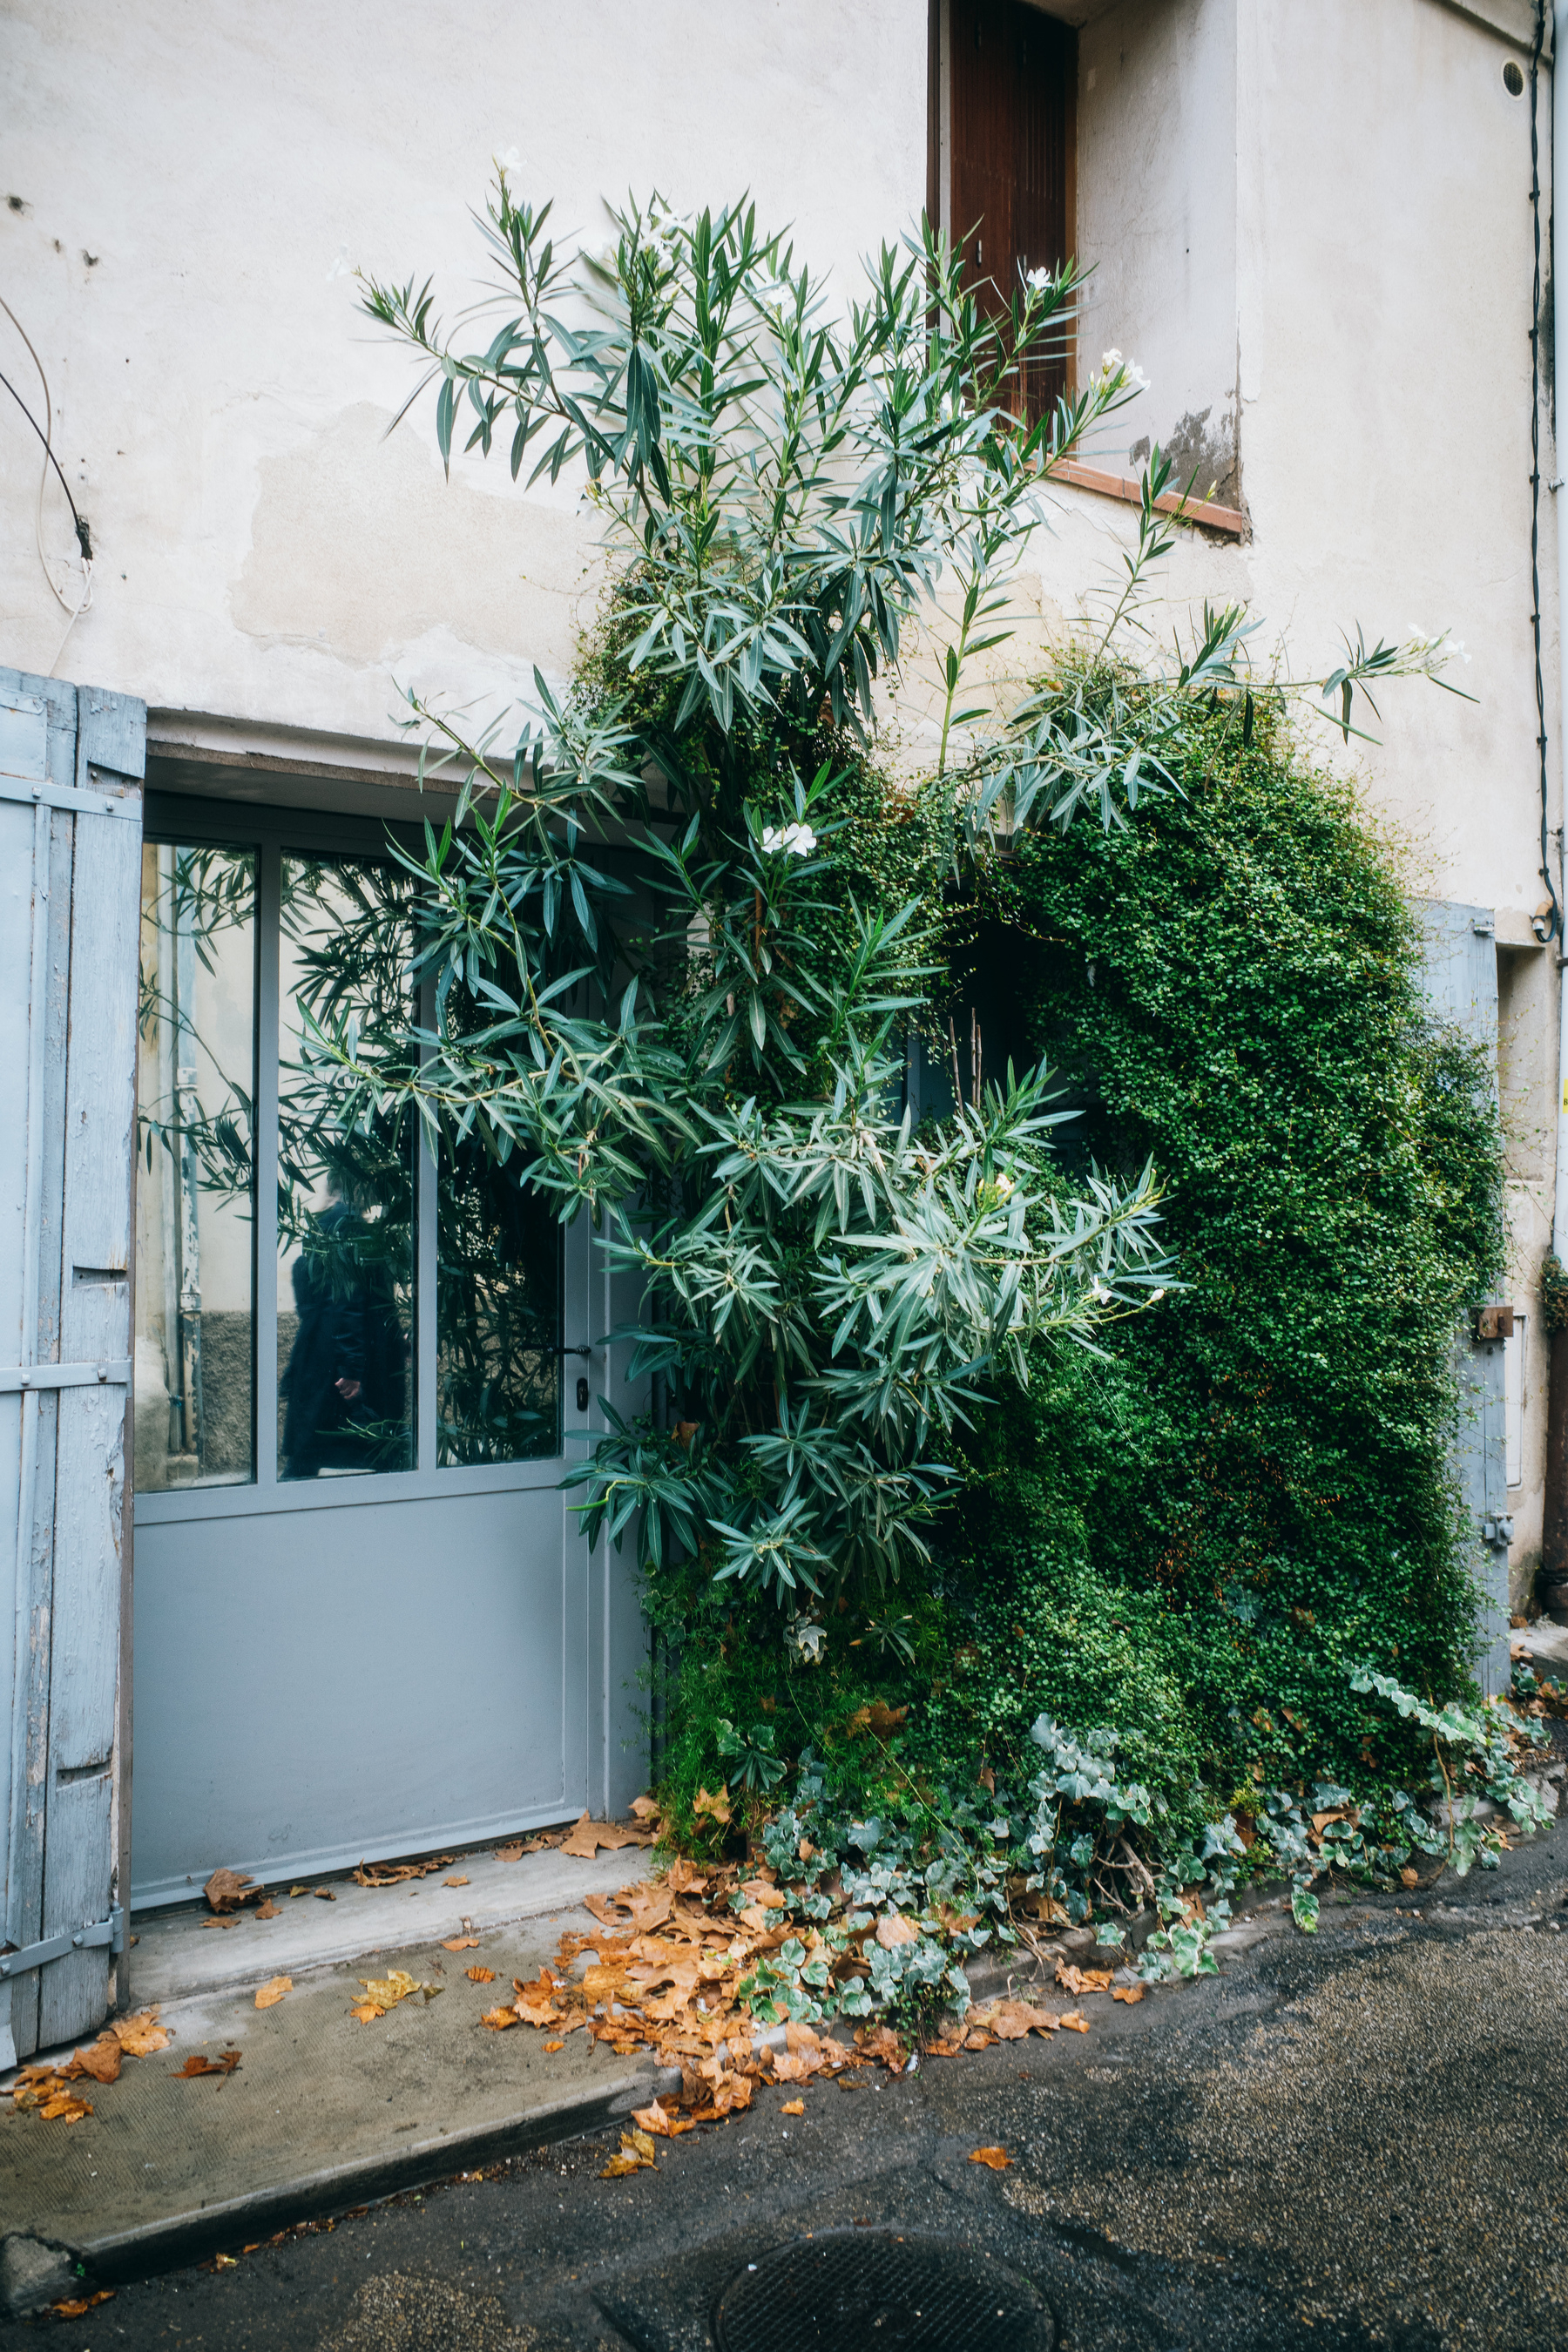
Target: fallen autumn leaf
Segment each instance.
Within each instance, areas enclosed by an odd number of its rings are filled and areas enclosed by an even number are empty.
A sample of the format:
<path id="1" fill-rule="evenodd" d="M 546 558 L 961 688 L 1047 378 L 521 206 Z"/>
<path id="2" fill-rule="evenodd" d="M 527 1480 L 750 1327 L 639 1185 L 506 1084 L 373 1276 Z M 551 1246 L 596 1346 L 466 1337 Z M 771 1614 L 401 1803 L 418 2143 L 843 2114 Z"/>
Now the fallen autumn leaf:
<path id="1" fill-rule="evenodd" d="M 978 2147 L 971 2152 L 968 2160 L 997 2171 L 1009 2168 L 1012 2161 L 1005 2148 L 994 2146 Z"/>
<path id="2" fill-rule="evenodd" d="M 255 2005 L 258 2010 L 264 2010 L 279 2003 L 293 1987 L 291 1978 L 286 1974 L 274 1977 L 258 1990 L 255 1998 Z"/>

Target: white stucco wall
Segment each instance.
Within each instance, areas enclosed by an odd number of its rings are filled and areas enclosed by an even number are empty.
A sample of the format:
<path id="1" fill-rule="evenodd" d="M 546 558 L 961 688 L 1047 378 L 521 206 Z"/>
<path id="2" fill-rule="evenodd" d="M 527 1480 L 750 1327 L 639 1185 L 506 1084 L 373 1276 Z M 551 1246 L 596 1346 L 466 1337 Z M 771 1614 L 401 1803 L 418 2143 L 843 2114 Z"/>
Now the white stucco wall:
<path id="1" fill-rule="evenodd" d="M 925 0 L 594 0 L 579 8 L 521 0 L 481 18 L 452 0 L 349 0 L 326 11 L 298 0 L 203 1 L 12 0 L 0 29 L 5 122 L 0 230 L 0 279 L 50 376 L 58 449 L 99 551 L 93 610 L 72 631 L 65 671 L 171 705 L 361 735 L 386 735 L 393 678 L 465 694 L 569 665 L 595 553 L 570 490 L 521 498 L 501 465 L 458 467 L 444 487 L 426 412 L 389 444 L 379 436 L 414 381 L 405 360 L 355 315 L 351 263 L 395 278 L 435 271 L 451 310 L 468 299 L 480 260 L 468 207 L 481 204 L 491 156 L 515 149 L 529 192 L 554 195 L 560 232 L 605 236 L 604 198 L 658 189 L 681 206 L 723 201 L 750 187 L 764 217 L 795 225 L 803 250 L 838 273 L 924 201 Z M 6 660 L 47 670 L 65 626 L 32 548 L 37 445 L 16 412 L 0 425 L 0 628 Z M 36 407 L 38 382 L 4 317 L 5 372 Z M 58 490 L 47 501 L 47 547 L 63 557 L 73 542 Z"/>

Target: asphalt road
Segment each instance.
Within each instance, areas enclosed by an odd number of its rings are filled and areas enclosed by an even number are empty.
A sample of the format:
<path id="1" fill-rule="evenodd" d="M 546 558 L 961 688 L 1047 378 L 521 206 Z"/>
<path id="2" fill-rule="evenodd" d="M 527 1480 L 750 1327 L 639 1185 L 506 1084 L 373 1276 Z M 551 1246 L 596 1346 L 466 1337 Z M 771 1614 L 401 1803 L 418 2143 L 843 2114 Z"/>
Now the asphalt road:
<path id="1" fill-rule="evenodd" d="M 437 2186 L 238 2257 L 129 2285 L 81 2319 L 0 2325 L 0 2352 L 31 2352 L 57 2334 L 82 2352 L 129 2352 L 179 2344 L 258 2352 L 695 2352 L 710 2345 L 713 2306 L 730 2281 L 784 2242 L 862 2227 L 964 2244 L 1032 2280 L 1055 2316 L 1062 2352 L 1257 2352 L 1270 2347 L 1568 2346 L 1568 1821 L 1502 1868 L 1401 1900 L 1326 1897 L 1316 1939 L 1279 1925 L 1208 1980 L 1125 2005 L 1092 2000 L 1093 2032 L 926 2063 L 915 2074 L 810 2085 L 802 2118 L 782 2116 L 783 2090 L 764 2091 L 743 2119 L 662 2146 L 658 2170 L 612 2183 L 597 2177 L 612 2141 L 577 2142 L 519 2156 L 498 2175 Z M 970 2162 L 973 2147 L 1001 2144 L 1012 2159 L 1001 2173 Z"/>

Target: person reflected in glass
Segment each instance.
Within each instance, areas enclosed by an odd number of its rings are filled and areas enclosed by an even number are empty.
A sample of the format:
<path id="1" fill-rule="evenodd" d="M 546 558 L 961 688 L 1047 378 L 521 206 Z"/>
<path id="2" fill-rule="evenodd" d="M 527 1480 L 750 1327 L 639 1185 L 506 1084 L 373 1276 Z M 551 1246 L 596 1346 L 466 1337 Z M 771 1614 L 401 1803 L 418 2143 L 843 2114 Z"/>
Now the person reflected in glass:
<path id="1" fill-rule="evenodd" d="M 310 1230 L 291 1273 L 299 1324 L 279 1388 L 286 1404 L 282 1445 L 286 1478 L 308 1478 L 328 1472 L 390 1470 L 407 1466 L 407 1341 L 398 1314 L 389 1250 L 407 1241 L 387 1220 L 367 1221 L 344 1196 L 340 1177 L 328 1178 L 328 1207 L 310 1220 Z"/>

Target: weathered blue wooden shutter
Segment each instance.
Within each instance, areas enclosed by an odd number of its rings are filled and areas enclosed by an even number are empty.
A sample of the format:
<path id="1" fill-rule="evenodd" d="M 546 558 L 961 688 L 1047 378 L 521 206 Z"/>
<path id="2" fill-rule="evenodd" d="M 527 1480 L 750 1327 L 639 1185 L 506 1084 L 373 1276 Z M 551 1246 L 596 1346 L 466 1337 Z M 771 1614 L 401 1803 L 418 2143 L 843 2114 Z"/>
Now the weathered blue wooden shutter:
<path id="1" fill-rule="evenodd" d="M 1459 1402 L 1454 1466 L 1463 1505 L 1468 1559 L 1483 1596 L 1478 1669 L 1482 1687 L 1490 1696 L 1509 1687 L 1509 1548 L 1511 1535 L 1507 1490 L 1504 1342 L 1479 1339 L 1468 1318 L 1455 1339 Z M 1497 1087 L 1498 992 L 1494 917 L 1491 910 L 1451 902 L 1425 902 L 1420 909 L 1426 942 L 1425 971 L 1426 991 L 1439 1017 L 1456 1025 L 1488 1052 L 1492 1087 Z"/>
<path id="2" fill-rule="evenodd" d="M 124 1950 L 120 1906 L 128 1842 L 128 1680 L 123 1663 L 131 1521 L 126 1506 L 140 868 L 146 706 L 128 697 L 0 669 L 0 1830 L 5 1868 L 0 1961 L 0 2065 L 94 2030 L 106 2015 L 115 1955 Z"/>

